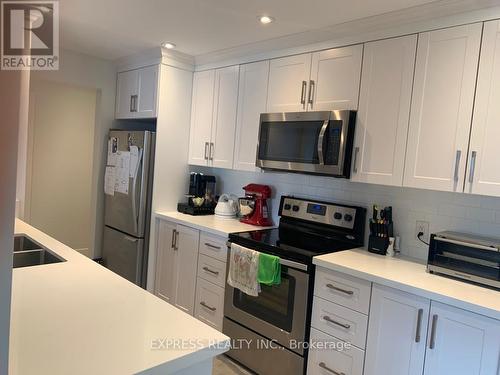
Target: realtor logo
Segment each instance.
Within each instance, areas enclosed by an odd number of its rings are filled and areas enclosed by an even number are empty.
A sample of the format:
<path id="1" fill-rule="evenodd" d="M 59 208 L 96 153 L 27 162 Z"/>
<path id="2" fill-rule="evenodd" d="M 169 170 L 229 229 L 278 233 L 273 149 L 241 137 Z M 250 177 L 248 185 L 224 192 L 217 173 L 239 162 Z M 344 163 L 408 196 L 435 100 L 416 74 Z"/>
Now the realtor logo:
<path id="1" fill-rule="evenodd" d="M 0 70 L 57 70 L 59 66 L 59 1 L 1 1 L 1 53 Z"/>

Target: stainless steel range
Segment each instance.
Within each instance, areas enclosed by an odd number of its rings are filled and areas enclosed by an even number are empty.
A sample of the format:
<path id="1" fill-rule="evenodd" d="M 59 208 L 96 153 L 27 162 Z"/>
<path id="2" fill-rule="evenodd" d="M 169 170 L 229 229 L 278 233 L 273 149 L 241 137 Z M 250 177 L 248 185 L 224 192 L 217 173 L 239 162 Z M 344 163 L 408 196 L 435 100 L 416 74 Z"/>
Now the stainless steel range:
<path id="1" fill-rule="evenodd" d="M 261 252 L 280 256 L 282 268 L 281 284 L 272 286 L 261 285 L 262 290 L 258 297 L 252 297 L 226 284 L 223 332 L 234 339 L 235 347 L 227 353 L 232 358 L 261 375 L 284 375 L 305 374 L 307 359 L 307 351 L 302 343 L 308 342 L 313 292 L 314 270 L 311 260 L 314 256 L 363 246 L 366 212 L 365 208 L 282 196 L 279 210 L 280 220 L 279 228 L 268 230 L 230 234 L 228 243 L 229 251 L 232 242 Z"/>

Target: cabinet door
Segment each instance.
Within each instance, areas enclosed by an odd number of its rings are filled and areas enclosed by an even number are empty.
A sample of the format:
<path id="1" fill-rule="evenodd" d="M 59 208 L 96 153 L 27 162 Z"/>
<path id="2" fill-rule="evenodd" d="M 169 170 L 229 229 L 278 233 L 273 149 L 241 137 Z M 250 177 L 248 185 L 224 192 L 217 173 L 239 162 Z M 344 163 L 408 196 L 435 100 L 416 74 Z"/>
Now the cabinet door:
<path id="1" fill-rule="evenodd" d="M 497 143 L 500 137 L 500 21 L 496 20 L 485 23 L 484 27 L 476 95 L 471 139 L 469 151 L 468 175 L 465 192 L 477 194 L 500 196 L 500 150 Z"/>
<path id="2" fill-rule="evenodd" d="M 142 118 L 155 118 L 157 115 L 157 96 L 159 77 L 159 65 L 143 68 L 138 70 L 138 77 L 137 100 L 135 117 Z"/>
<path id="3" fill-rule="evenodd" d="M 204 166 L 208 164 L 208 155 L 211 136 L 214 96 L 215 70 L 209 70 L 208 71 L 198 72 L 194 72 L 193 90 L 191 120 L 190 131 L 189 154 L 189 164 L 194 165 L 200 165 Z"/>
<path id="4" fill-rule="evenodd" d="M 463 191 L 464 185 L 466 157 L 468 148 L 479 53 L 482 25 L 479 23 L 419 34 L 410 122 L 404 180 L 404 186 L 446 191 Z"/>
<path id="5" fill-rule="evenodd" d="M 215 167 L 222 168 L 232 168 L 233 162 L 234 145 L 236 126 L 236 118 L 238 99 L 239 66 L 232 66 L 220 69 L 217 69 L 215 73 L 215 95 L 214 106 L 213 123 L 211 135 L 210 154 L 210 164 Z"/>
<path id="6" fill-rule="evenodd" d="M 412 89 L 417 35 L 373 42 L 365 44 L 364 53 L 359 108 L 356 125 L 353 168 L 351 177 L 352 181 L 398 186 L 402 186 Z"/>
<path id="7" fill-rule="evenodd" d="M 306 98 L 307 94 L 307 87 L 310 76 L 311 60 L 311 53 L 287 57 L 271 60 L 270 65 L 269 82 L 267 106 L 267 112 L 286 112 L 305 111 L 307 102 Z"/>
<path id="8" fill-rule="evenodd" d="M 403 374 L 412 375 L 422 375 L 425 355 L 427 326 L 430 304 L 430 300 L 393 289 L 374 285 L 372 295 L 366 351 L 364 375 L 399 375 Z"/>
<path id="9" fill-rule="evenodd" d="M 256 155 L 260 118 L 260 114 L 266 112 L 267 95 L 269 71 L 269 61 L 265 61 L 250 64 L 240 65 L 240 71 L 237 121 L 233 168 L 238 170 L 255 171 Z"/>
<path id="10" fill-rule="evenodd" d="M 115 117 L 117 119 L 123 119 L 136 117 L 133 111 L 134 100 L 133 96 L 136 94 L 138 81 L 138 74 L 136 69 L 131 71 L 121 72 L 117 74 L 116 108 Z"/>
<path id="11" fill-rule="evenodd" d="M 339 110 L 354 110 L 358 109 L 359 88 L 361 76 L 361 68 L 363 53 L 363 44 L 312 53 L 311 79 L 309 83 L 309 90 L 307 99 L 308 105 L 308 110 L 320 111 Z"/>
<path id="12" fill-rule="evenodd" d="M 424 375 L 448 374 L 461 375 L 489 375 L 498 374 L 500 366 L 500 322 L 489 318 L 443 304 L 432 302 L 428 338 L 429 346 L 426 352 Z"/>
<path id="13" fill-rule="evenodd" d="M 194 315 L 194 306 L 196 287 L 198 250 L 199 244 L 199 231 L 185 226 L 177 225 L 176 251 L 175 274 L 175 306 L 191 315 Z"/>
<path id="14" fill-rule="evenodd" d="M 171 223 L 159 220 L 157 226 L 158 230 L 157 237 L 157 255 L 155 281 L 155 294 L 159 297 L 172 304 L 174 303 L 175 295 L 175 260 L 174 239 L 177 226 Z"/>

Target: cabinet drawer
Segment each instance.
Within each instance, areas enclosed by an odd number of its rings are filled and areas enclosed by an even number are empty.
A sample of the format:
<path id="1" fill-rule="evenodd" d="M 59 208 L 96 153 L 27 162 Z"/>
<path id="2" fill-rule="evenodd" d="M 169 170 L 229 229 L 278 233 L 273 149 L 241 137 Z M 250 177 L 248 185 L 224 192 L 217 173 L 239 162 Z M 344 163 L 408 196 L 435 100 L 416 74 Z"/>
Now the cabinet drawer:
<path id="1" fill-rule="evenodd" d="M 353 375 L 362 375 L 364 362 L 364 351 L 317 330 L 313 328 L 311 330 L 311 347 L 309 353 L 307 372 L 308 375 L 330 375 L 334 374 Z"/>
<path id="2" fill-rule="evenodd" d="M 197 273 L 198 277 L 211 282 L 223 288 L 224 288 L 225 284 L 226 268 L 226 263 L 220 261 L 200 253 L 198 263 L 198 271 Z"/>
<path id="3" fill-rule="evenodd" d="M 368 314 L 370 301 L 371 289 L 371 283 L 367 281 L 360 279 L 334 271 L 318 268 L 316 274 L 314 294 L 327 300 L 349 308 L 364 314 Z"/>
<path id="4" fill-rule="evenodd" d="M 219 260 L 226 263 L 227 261 L 227 244 L 226 246 L 227 239 L 202 232 L 200 238 L 200 253 L 211 257 Z"/>
<path id="5" fill-rule="evenodd" d="M 222 332 L 224 295 L 224 289 L 205 280 L 198 277 L 197 282 L 195 308 L 195 317 L 198 319 Z"/>
<path id="6" fill-rule="evenodd" d="M 349 342 L 358 347 L 364 349 L 366 344 L 366 338 L 368 322 L 368 316 L 317 297 L 314 298 L 312 317 L 312 327 L 329 334 L 344 341 Z"/>

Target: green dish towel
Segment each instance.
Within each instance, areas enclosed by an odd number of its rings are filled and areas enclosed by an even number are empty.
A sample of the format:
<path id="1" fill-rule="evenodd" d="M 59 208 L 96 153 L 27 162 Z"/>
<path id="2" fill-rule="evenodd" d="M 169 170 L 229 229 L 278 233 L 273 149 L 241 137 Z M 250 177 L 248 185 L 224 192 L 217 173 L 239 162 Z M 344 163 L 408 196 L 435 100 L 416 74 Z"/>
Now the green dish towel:
<path id="1" fill-rule="evenodd" d="M 259 258 L 259 263 L 257 279 L 258 282 L 265 285 L 279 285 L 281 282 L 281 265 L 279 257 L 263 253 L 260 253 Z"/>

